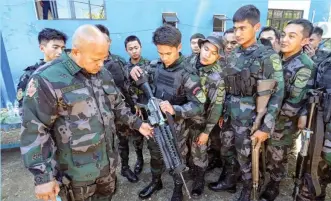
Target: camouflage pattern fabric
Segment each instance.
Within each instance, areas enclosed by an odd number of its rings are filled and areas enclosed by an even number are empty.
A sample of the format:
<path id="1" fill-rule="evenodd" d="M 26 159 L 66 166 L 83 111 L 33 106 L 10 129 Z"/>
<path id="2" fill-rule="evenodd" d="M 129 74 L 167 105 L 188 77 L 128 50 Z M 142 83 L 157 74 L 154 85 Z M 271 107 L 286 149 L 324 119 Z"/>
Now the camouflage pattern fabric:
<path id="1" fill-rule="evenodd" d="M 279 57 L 273 50 L 267 49 L 263 46 L 259 44 L 255 44 L 246 49 L 239 47 L 235 49 L 233 53 L 229 56 L 227 66 L 223 70 L 225 76 L 236 75 L 246 68 L 250 68 L 250 76 L 257 80 L 274 79 L 277 81 L 277 86 L 274 93 L 272 94 L 267 107 L 267 112 L 259 129 L 264 132 L 271 133 L 275 123 L 282 101 L 284 93 L 284 82 L 281 62 Z M 228 94 L 225 103 L 226 112 L 225 115 L 225 120 L 229 126 L 225 126 L 224 133 L 227 133 L 229 139 L 227 142 L 227 149 L 231 149 L 229 143 L 233 142 L 232 146 L 236 147 L 237 161 L 239 162 L 243 180 L 248 181 L 252 179 L 251 170 L 251 147 L 250 130 L 256 115 L 256 103 L 255 96 L 239 96 Z M 222 158 L 226 158 L 226 161 L 231 161 L 230 159 L 234 155 L 227 156 L 225 151 L 222 151 Z M 234 138 L 232 141 L 232 135 Z"/>
<path id="2" fill-rule="evenodd" d="M 131 113 L 130 108 L 126 107 L 125 103 L 109 72 L 103 68 L 100 72 L 94 75 L 88 73 L 78 65 L 64 52 L 61 57 L 38 69 L 30 79 L 23 102 L 23 118 L 21 136 L 21 148 L 24 164 L 34 176 L 36 185 L 47 183 L 60 174 L 65 174 L 71 179 L 74 186 L 84 186 L 95 183 L 104 183 L 101 178 L 111 175 L 109 180 L 110 192 L 115 188 L 115 171 L 118 155 L 114 149 L 115 119 L 127 124 L 130 128 L 139 129 L 142 123 L 141 119 Z"/>
<path id="3" fill-rule="evenodd" d="M 42 58 L 41 60 L 34 65 L 32 66 L 28 66 L 28 67 L 24 69 L 24 72 L 22 76 L 20 77 L 19 82 L 17 86 L 17 93 L 16 97 L 19 105 L 20 110 L 22 108 L 23 96 L 24 98 L 26 88 L 29 80 L 34 71 L 39 67 L 45 64 L 45 63 Z"/>
<path id="4" fill-rule="evenodd" d="M 321 49 L 317 49 L 314 56 L 313 55 L 312 59 L 314 62 L 316 67 L 318 67 L 320 63 L 324 61 L 326 59 L 331 56 L 331 52 L 327 50 Z"/>

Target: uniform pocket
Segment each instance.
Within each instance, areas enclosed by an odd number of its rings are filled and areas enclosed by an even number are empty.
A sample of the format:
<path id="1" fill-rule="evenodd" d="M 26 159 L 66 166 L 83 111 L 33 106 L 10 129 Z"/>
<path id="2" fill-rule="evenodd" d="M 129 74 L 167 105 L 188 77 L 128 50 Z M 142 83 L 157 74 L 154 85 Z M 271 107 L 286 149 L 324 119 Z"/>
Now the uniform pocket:
<path id="1" fill-rule="evenodd" d="M 102 160 L 103 153 L 102 152 L 102 144 L 104 140 L 104 134 L 100 135 L 99 133 L 94 133 L 90 134 L 76 135 L 74 133 L 70 140 L 70 146 L 72 153 L 72 159 L 75 166 L 81 166 L 86 164 L 95 163 L 98 161 Z"/>

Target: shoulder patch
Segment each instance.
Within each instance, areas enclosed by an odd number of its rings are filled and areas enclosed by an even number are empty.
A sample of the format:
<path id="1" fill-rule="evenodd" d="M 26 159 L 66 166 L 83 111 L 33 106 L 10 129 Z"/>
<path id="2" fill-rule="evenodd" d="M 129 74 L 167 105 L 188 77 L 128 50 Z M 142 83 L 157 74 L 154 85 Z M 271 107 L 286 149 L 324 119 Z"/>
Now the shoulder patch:
<path id="1" fill-rule="evenodd" d="M 197 88 L 193 89 L 193 94 L 200 102 L 201 103 L 205 103 L 206 101 L 206 96 L 202 89 L 199 87 L 195 87 Z"/>
<path id="2" fill-rule="evenodd" d="M 294 85 L 299 88 L 304 88 L 307 84 L 310 78 L 312 72 L 313 71 L 307 68 L 302 68 L 296 73 L 296 76 L 295 80 Z"/>
<path id="3" fill-rule="evenodd" d="M 27 96 L 32 97 L 33 97 L 37 90 L 37 84 L 36 82 L 33 78 L 29 81 L 26 92 Z"/>
<path id="4" fill-rule="evenodd" d="M 270 57 L 270 59 L 272 63 L 273 67 L 275 71 L 280 71 L 282 70 L 282 66 L 280 58 L 277 54 L 272 54 Z"/>

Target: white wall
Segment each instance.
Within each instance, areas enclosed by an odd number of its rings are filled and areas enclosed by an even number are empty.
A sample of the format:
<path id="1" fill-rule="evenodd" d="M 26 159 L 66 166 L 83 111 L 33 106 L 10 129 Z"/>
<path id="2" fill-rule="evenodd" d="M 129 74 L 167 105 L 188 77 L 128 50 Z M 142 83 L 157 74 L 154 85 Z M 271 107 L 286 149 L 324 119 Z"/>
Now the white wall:
<path id="1" fill-rule="evenodd" d="M 302 10 L 304 11 L 303 16 L 304 19 L 308 19 L 309 15 L 310 8 L 311 2 L 310 0 L 290 0 L 286 1 L 282 0 L 269 0 L 268 8 L 271 9 L 281 9 L 298 10 Z"/>

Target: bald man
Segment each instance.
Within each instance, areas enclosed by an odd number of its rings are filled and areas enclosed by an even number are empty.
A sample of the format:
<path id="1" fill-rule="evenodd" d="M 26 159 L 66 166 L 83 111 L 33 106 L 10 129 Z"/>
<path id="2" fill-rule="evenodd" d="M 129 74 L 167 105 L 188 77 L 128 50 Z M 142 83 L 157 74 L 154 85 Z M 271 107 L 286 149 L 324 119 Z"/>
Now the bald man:
<path id="1" fill-rule="evenodd" d="M 114 147 L 115 119 L 127 124 L 130 128 L 135 129 L 148 138 L 152 136 L 152 128 L 130 112 L 130 108 L 126 107 L 121 95 L 115 85 L 110 73 L 101 66 L 108 55 L 108 43 L 103 34 L 95 27 L 91 25 L 83 25 L 77 29 L 73 36 L 73 44 L 71 52 L 65 52 L 57 59 L 39 69 L 30 79 L 23 102 L 24 113 L 23 117 L 21 139 L 21 151 L 26 168 L 34 175 L 35 193 L 38 199 L 55 201 L 58 194 L 63 201 L 104 200 L 110 200 L 115 189 L 116 179 L 115 172 L 118 155 Z"/>

